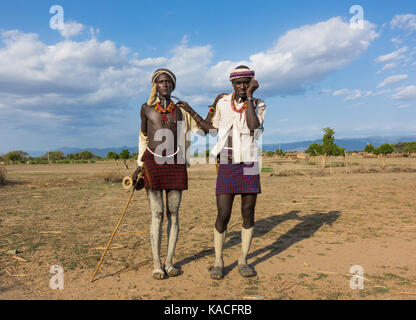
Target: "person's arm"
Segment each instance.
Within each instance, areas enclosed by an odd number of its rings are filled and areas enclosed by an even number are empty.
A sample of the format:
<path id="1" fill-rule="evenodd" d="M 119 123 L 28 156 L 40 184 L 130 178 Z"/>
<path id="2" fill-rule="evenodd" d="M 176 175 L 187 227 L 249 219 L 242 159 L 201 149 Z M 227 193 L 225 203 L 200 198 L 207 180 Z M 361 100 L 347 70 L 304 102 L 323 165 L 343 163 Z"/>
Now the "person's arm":
<path id="1" fill-rule="evenodd" d="M 254 100 L 253 95 L 254 91 L 259 87 L 258 81 L 253 78 L 250 82 L 248 87 L 247 90 L 247 102 L 246 117 L 247 125 L 250 130 L 254 130 L 259 128 L 261 124 L 257 116 L 254 105 Z"/>
<path id="2" fill-rule="evenodd" d="M 141 129 L 139 135 L 138 157 L 137 161 L 138 165 L 138 167 L 134 173 L 133 172 L 132 179 L 135 184 L 135 182 L 138 174 L 143 164 L 141 160 L 142 157 L 146 149 L 148 141 L 147 140 L 147 119 L 146 115 L 145 110 L 146 105 L 144 103 L 141 108 L 140 114 L 141 120 Z"/>
<path id="3" fill-rule="evenodd" d="M 176 104 L 179 106 L 185 111 L 194 119 L 200 129 L 201 128 L 204 132 L 205 134 L 209 133 L 210 130 L 215 129 L 212 125 L 211 122 L 203 119 L 189 104 L 183 101 L 181 101 Z"/>
<path id="4" fill-rule="evenodd" d="M 226 95 L 225 93 L 218 95 L 211 106 L 205 119 L 205 121 L 209 121 L 207 122 L 212 123 L 212 120 L 215 115 L 216 111 L 216 106 L 218 102 L 222 97 Z"/>

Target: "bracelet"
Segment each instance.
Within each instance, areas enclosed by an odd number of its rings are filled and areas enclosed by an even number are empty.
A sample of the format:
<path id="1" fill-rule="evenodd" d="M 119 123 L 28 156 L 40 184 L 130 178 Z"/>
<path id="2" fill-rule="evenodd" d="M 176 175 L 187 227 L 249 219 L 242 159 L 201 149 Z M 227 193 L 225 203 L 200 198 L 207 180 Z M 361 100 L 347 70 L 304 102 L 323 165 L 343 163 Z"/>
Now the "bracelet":
<path id="1" fill-rule="evenodd" d="M 209 113 L 211 114 L 215 114 L 216 110 L 216 107 L 212 106 L 210 106 Z"/>

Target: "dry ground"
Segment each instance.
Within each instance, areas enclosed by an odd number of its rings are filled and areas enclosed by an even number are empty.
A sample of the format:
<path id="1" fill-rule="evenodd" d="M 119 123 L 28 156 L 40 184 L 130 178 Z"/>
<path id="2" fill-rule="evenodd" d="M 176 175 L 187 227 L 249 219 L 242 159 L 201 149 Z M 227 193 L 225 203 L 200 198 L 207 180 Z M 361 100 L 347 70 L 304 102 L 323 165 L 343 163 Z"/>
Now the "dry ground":
<path id="1" fill-rule="evenodd" d="M 180 232 L 175 261 L 182 271 L 180 276 L 161 281 L 151 279 L 152 260 L 149 237 L 150 211 L 144 191 L 135 192 L 132 203 L 94 282 L 88 283 L 105 245 L 124 208 L 129 192 L 122 189 L 121 184 L 104 182 L 103 174 L 114 171 L 121 175 L 131 174 L 134 169 L 126 170 L 121 163 L 99 162 L 92 164 L 17 165 L 7 167 L 9 184 L 0 188 L 0 299 L 250 299 L 254 298 L 275 299 L 416 299 L 416 193 L 416 159 L 396 158 L 388 160 L 388 171 L 380 172 L 377 159 L 350 158 L 348 170 L 341 166 L 342 160 L 332 159 L 332 175 L 328 167 L 321 173 L 319 159 L 309 161 L 268 158 L 263 161 L 264 171 L 261 176 L 262 194 L 258 197 L 255 231 L 249 261 L 259 273 L 255 278 L 241 279 L 236 266 L 240 245 L 241 216 L 239 211 L 240 199 L 236 200 L 229 228 L 225 252 L 226 276 L 222 281 L 212 281 L 208 275 L 208 267 L 214 262 L 213 239 L 213 226 L 216 214 L 215 195 L 215 167 L 210 165 L 197 165 L 189 168 L 189 190 L 184 193 L 180 215 Z M 64 270 L 64 290 L 52 290 L 49 285 L 51 265 L 61 265 Z M 354 265 L 361 265 L 364 271 L 364 289 L 350 289 L 350 268 Z M 166 232 L 162 241 L 162 255 L 166 253 Z"/>

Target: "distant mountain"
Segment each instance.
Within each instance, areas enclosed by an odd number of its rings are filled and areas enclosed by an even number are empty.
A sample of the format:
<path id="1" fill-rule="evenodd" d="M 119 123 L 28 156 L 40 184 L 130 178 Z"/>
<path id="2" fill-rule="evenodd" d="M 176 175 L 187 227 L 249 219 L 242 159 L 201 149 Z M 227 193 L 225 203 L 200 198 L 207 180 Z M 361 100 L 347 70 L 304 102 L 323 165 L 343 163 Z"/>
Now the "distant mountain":
<path id="1" fill-rule="evenodd" d="M 340 146 L 346 149 L 346 151 L 362 151 L 367 144 L 371 144 L 375 147 L 377 147 L 384 143 L 389 143 L 394 144 L 400 142 L 405 142 L 416 141 L 416 136 L 394 137 L 387 137 L 373 136 L 375 137 L 359 138 L 355 138 L 335 139 L 335 143 Z M 275 144 L 263 144 L 263 151 L 274 151 L 280 148 L 285 152 L 290 151 L 303 151 L 307 149 L 309 145 L 315 142 L 318 143 L 322 143 L 322 139 L 319 139 L 311 141 L 305 141 L 289 143 Z"/>
<path id="2" fill-rule="evenodd" d="M 388 136 L 384 137 L 380 136 L 372 136 L 374 137 L 360 138 L 355 138 L 335 139 L 335 143 L 349 151 L 362 151 L 369 142 L 372 146 L 377 147 L 384 143 L 389 143 L 394 144 L 400 142 L 405 142 L 416 141 L 416 136 Z M 59 150 L 64 152 L 66 154 L 80 152 L 84 150 L 90 151 L 99 156 L 104 157 L 111 151 L 114 152 L 119 153 L 124 149 L 128 149 L 130 153 L 137 153 L 138 149 L 137 146 L 132 147 L 122 146 L 124 147 L 102 148 L 71 148 L 66 147 L 54 149 L 49 151 L 55 151 Z M 280 148 L 285 152 L 290 151 L 303 151 L 307 149 L 309 145 L 315 142 L 322 143 L 322 139 L 318 139 L 314 140 L 310 140 L 297 142 L 276 144 L 263 144 L 263 151 L 274 151 Z M 26 151 L 33 157 L 38 157 L 45 154 L 48 151 Z"/>

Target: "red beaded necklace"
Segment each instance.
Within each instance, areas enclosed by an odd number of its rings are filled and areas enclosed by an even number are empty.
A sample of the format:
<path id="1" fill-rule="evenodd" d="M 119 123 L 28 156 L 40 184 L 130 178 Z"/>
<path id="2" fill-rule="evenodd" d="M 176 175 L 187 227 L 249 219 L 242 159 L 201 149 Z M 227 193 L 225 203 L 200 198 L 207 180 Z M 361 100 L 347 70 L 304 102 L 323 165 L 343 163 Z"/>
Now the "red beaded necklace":
<path id="1" fill-rule="evenodd" d="M 247 99 L 244 103 L 243 106 L 239 109 L 238 110 L 235 104 L 235 92 L 234 92 L 231 99 L 231 107 L 233 111 L 240 113 L 240 117 L 241 119 L 241 114 L 246 110 L 247 106 Z"/>
<path id="2" fill-rule="evenodd" d="M 176 105 L 171 101 L 170 101 L 169 105 L 165 110 L 160 103 L 158 103 L 155 105 L 155 109 L 158 113 L 162 114 L 162 119 L 164 123 L 167 123 L 168 119 L 167 118 L 167 114 L 172 113 L 174 110 L 174 116 L 176 120 Z"/>

